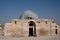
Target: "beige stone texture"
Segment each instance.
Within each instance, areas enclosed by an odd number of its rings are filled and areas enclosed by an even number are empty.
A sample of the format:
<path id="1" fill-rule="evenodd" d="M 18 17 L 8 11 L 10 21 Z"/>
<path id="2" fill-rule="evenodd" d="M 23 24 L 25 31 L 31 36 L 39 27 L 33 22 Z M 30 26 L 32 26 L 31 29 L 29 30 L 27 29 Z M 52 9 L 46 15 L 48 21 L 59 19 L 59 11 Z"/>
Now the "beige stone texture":
<path id="1" fill-rule="evenodd" d="M 30 19 L 31 20 L 25 19 L 27 20 L 20 19 L 22 20 L 17 19 L 17 20 L 13 20 L 9 23 L 6 23 L 4 29 L 4 36 L 8 36 L 17 37 L 29 37 L 29 28 L 33 28 L 33 34 L 37 36 L 37 37 L 42 36 L 52 35 L 56 35 L 55 30 L 56 29 L 57 29 L 57 35 L 60 34 L 60 27 L 58 25 L 57 28 L 55 26 L 57 25 L 51 22 L 53 21 L 51 20 L 42 20 L 38 19 L 40 20 L 36 20 Z M 29 26 L 29 22 L 32 21 L 35 23 L 36 27 L 36 29 L 34 29 L 34 24 L 33 26 Z M 36 33 L 34 33 L 35 30 Z M 16 23 L 14 22 L 16 21 Z M 47 23 L 45 22 L 47 21 Z"/>

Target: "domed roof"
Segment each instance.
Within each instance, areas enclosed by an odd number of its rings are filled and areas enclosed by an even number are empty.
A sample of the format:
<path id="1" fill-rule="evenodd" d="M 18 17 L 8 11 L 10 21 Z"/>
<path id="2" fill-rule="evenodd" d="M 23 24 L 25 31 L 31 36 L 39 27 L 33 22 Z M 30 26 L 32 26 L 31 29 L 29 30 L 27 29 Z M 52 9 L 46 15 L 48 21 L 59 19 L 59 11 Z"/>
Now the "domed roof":
<path id="1" fill-rule="evenodd" d="M 30 19 L 28 18 L 33 19 L 38 19 L 38 16 L 33 12 L 29 10 L 25 11 L 23 15 L 20 16 L 20 19 Z"/>

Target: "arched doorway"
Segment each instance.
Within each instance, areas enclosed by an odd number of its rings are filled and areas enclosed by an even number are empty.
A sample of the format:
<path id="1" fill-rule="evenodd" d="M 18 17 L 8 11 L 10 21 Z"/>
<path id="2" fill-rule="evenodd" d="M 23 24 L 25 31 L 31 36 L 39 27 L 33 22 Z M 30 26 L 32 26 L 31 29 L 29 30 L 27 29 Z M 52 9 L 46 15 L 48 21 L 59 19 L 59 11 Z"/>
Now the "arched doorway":
<path id="1" fill-rule="evenodd" d="M 34 21 L 30 21 L 28 22 L 29 24 L 29 36 L 36 36 L 36 25 Z"/>

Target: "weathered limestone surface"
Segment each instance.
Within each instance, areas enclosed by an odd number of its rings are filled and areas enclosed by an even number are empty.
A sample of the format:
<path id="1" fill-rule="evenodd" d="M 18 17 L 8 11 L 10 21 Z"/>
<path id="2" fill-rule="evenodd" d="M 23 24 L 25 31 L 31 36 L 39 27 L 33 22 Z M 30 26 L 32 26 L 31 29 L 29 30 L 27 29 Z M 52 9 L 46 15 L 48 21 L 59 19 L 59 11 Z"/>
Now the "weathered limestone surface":
<path id="1" fill-rule="evenodd" d="M 29 28 L 32 27 L 33 29 L 33 34 L 36 35 L 37 37 L 40 36 L 52 35 L 56 35 L 55 30 L 56 28 L 57 30 L 57 35 L 60 34 L 60 27 L 58 25 L 57 28 L 55 27 L 56 25 L 55 26 L 53 22 L 52 24 L 52 20 L 13 20 L 13 21 L 10 22 L 12 23 L 6 23 L 6 24 L 4 28 L 4 36 L 8 36 L 21 37 L 28 37 L 29 35 Z M 29 22 L 32 21 L 35 23 L 36 29 L 34 29 L 34 28 L 34 24 L 33 26 L 29 26 Z M 36 33 L 34 34 L 34 30 L 35 30 Z M 45 22 L 47 21 L 47 23 Z"/>

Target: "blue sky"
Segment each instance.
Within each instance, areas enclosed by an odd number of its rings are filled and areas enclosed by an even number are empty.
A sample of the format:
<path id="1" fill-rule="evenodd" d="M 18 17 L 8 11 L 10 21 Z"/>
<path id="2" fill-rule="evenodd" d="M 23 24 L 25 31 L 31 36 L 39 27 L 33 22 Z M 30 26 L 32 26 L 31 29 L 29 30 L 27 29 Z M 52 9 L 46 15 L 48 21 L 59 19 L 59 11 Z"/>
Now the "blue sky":
<path id="1" fill-rule="evenodd" d="M 12 19 L 14 19 L 19 18 L 21 14 L 23 14 L 26 10 L 30 10 L 36 13 L 39 17 L 39 18 L 43 19 L 47 18 L 45 19 L 50 19 L 50 18 L 54 19 L 54 21 L 58 24 L 60 24 L 60 0 L 0 0 L 0 23 L 4 23 L 8 22 Z"/>

